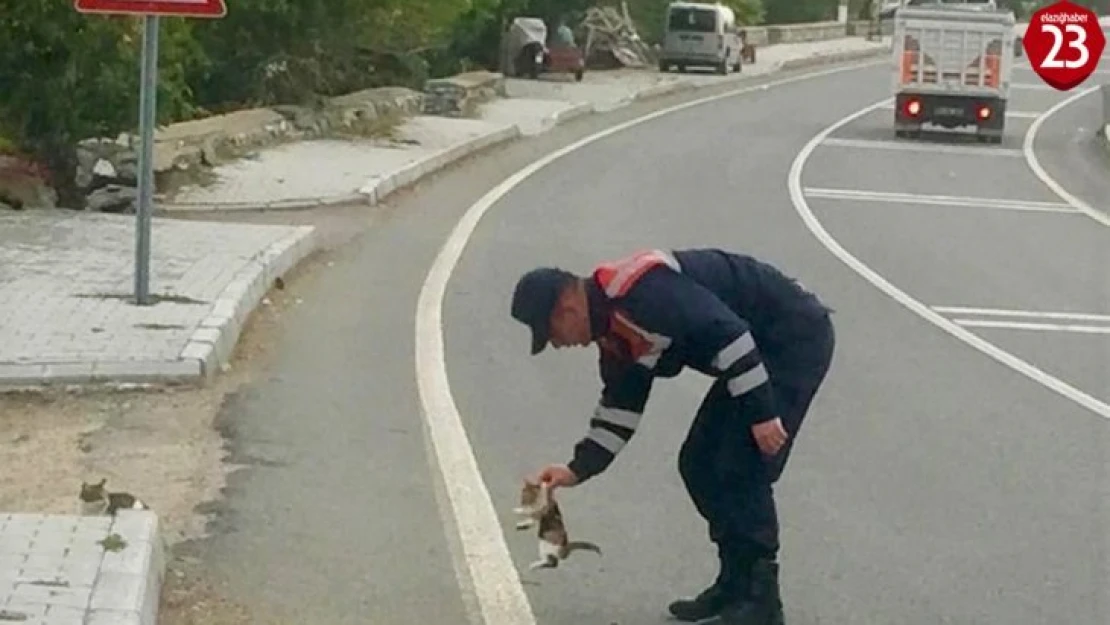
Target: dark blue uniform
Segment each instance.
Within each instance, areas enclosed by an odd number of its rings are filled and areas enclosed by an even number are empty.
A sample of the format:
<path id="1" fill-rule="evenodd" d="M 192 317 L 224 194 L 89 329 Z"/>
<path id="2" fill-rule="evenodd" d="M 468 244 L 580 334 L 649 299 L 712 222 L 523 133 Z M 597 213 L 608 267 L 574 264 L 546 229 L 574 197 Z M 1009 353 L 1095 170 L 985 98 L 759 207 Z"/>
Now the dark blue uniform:
<path id="1" fill-rule="evenodd" d="M 807 410 L 830 365 L 835 341 L 828 308 L 811 292 L 770 265 L 744 255 L 715 250 L 651 251 L 598 266 L 586 283 L 592 325 L 599 347 L 603 391 L 586 436 L 577 443 L 569 466 L 582 482 L 604 471 L 634 435 L 655 379 L 675 377 L 687 366 L 716 378 L 697 414 L 679 454 L 679 470 L 695 506 L 708 523 L 711 540 L 743 552 L 746 558 L 775 558 L 779 531 L 772 489 L 783 468 Z M 751 433 L 751 425 L 779 417 L 791 438 L 773 460 L 762 456 Z"/>

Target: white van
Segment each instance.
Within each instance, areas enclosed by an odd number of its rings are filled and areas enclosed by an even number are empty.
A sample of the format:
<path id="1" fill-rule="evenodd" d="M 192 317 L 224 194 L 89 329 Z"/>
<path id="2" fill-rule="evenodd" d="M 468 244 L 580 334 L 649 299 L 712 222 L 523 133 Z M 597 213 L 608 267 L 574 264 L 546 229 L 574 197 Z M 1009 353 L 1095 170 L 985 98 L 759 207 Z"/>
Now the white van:
<path id="1" fill-rule="evenodd" d="M 681 73 L 689 66 L 707 66 L 715 68 L 719 74 L 728 74 L 730 70 L 740 72 L 743 41 L 737 28 L 735 14 L 731 8 L 717 3 L 713 4 L 696 2 L 673 2 L 668 6 L 664 31 L 664 40 L 659 62 L 660 71 L 665 72 L 675 65 Z"/>

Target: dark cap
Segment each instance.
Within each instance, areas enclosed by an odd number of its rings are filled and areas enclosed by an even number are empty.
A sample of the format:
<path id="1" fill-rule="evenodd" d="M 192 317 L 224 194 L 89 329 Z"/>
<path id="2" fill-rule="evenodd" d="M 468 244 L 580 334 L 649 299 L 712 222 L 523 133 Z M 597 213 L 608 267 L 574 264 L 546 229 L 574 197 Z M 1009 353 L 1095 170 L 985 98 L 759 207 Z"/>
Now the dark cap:
<path id="1" fill-rule="evenodd" d="M 549 322 L 551 314 L 564 287 L 576 279 L 574 274 L 555 268 L 544 267 L 531 270 L 523 275 L 517 282 L 513 296 L 511 311 L 512 317 L 530 328 L 532 332 L 531 354 L 537 354 L 544 349 L 549 339 Z"/>

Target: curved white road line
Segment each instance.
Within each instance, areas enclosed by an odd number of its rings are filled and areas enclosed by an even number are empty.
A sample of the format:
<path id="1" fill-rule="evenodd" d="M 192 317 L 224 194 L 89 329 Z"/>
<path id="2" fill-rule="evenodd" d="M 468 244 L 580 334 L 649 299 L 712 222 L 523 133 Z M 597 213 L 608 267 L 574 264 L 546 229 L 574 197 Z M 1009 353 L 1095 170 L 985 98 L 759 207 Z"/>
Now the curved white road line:
<path id="1" fill-rule="evenodd" d="M 827 232 L 809 207 L 801 183 L 801 175 L 807 161 L 819 144 L 835 131 L 863 116 L 888 104 L 891 100 L 887 99 L 860 110 L 834 123 L 813 137 L 797 155 L 789 172 L 787 182 L 791 199 L 796 211 L 814 236 L 835 256 L 878 289 L 905 307 L 954 337 L 1036 382 L 1102 417 L 1110 419 L 1110 406 L 985 340 L 957 325 L 889 282 L 871 268 L 848 252 Z"/>
<path id="2" fill-rule="evenodd" d="M 884 61 L 869 61 L 809 73 L 741 88 L 663 109 L 600 131 L 543 157 L 520 170 L 491 190 L 467 210 L 439 252 L 422 286 L 416 309 L 416 373 L 427 438 L 435 457 L 431 459 L 441 473 L 445 494 L 451 508 L 440 513 L 452 516 L 459 536 L 462 553 L 456 562 L 456 570 L 463 593 L 472 587 L 480 616 L 487 625 L 535 625 L 536 621 L 503 535 L 501 523 L 483 479 L 452 394 L 446 368 L 443 338 L 442 309 L 447 283 L 479 221 L 497 201 L 530 176 L 560 158 L 596 141 L 665 115 L 738 95 L 879 64 Z"/>
<path id="3" fill-rule="evenodd" d="M 1100 86 L 1096 85 L 1075 94 L 1054 105 L 1036 118 L 1027 131 L 1024 138 L 1022 149 L 1026 162 L 1035 175 L 1055 194 L 1072 207 L 1105 226 L 1110 227 L 1110 215 L 1092 207 L 1081 199 L 1071 194 L 1053 178 L 1046 171 L 1040 164 L 1034 150 L 1034 141 L 1043 123 L 1050 117 L 1065 107 L 1092 93 L 1099 90 Z"/>

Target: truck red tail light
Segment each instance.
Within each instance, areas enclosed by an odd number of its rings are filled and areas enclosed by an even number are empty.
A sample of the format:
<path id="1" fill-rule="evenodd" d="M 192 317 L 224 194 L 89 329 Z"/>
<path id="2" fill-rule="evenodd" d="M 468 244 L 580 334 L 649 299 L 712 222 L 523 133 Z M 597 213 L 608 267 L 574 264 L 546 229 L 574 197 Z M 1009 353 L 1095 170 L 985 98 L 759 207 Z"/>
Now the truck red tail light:
<path id="1" fill-rule="evenodd" d="M 984 121 L 990 118 L 992 114 L 992 112 L 989 106 L 984 105 L 980 106 L 977 112 L 979 119 Z"/>
<path id="2" fill-rule="evenodd" d="M 907 100 L 904 104 L 904 110 L 906 114 L 912 117 L 916 117 L 922 112 L 922 106 L 920 101 L 915 98 Z"/>

